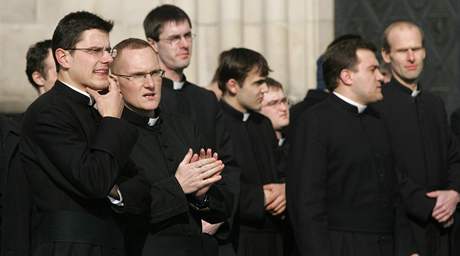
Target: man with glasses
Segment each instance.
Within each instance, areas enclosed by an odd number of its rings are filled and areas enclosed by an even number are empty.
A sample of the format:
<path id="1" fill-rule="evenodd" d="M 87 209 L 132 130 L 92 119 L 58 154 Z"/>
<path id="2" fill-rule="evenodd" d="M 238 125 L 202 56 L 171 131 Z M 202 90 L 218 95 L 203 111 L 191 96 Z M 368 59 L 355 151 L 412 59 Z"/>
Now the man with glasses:
<path id="1" fill-rule="evenodd" d="M 233 194 L 235 203 L 238 195 L 239 169 L 232 157 L 233 153 L 229 136 L 221 120 L 222 115 L 216 98 L 213 93 L 186 80 L 184 71 L 190 63 L 192 52 L 193 40 L 192 25 L 189 17 L 184 11 L 176 6 L 166 4 L 154 8 L 145 18 L 143 24 L 146 37 L 159 57 L 160 65 L 165 71 L 165 79 L 163 79 L 163 86 L 161 106 L 163 110 L 189 117 L 197 126 L 204 139 L 203 146 L 207 148 L 211 148 L 219 154 L 219 158 L 224 162 L 225 166 L 222 183 L 226 185 Z M 219 243 L 229 245 L 229 241 L 232 219 L 230 219 L 219 227 L 211 226 L 204 222 L 204 232 L 210 234 L 219 239 Z M 227 249 L 231 250 L 230 245 Z M 236 203 L 234 210 L 236 212 Z M 215 233 L 218 227 L 217 235 Z"/>
<path id="2" fill-rule="evenodd" d="M 133 172 L 132 168 L 127 169 L 129 156 L 137 139 L 137 130 L 126 122 L 120 119 L 124 105 L 120 91 L 115 82 L 109 78 L 109 65 L 116 53 L 110 49 L 109 36 L 113 24 L 89 12 L 82 11 L 70 13 L 60 20 L 53 34 L 52 43 L 53 56 L 57 65 L 58 77 L 54 87 L 31 104 L 24 116 L 22 131 L 21 152 L 25 170 L 31 185 L 35 210 L 33 214 L 32 255 L 124 255 L 123 236 L 113 217 L 113 211 L 108 196 L 110 191 L 113 197 L 117 197 L 117 191 L 113 189 L 115 183 L 125 171 Z"/>
<path id="3" fill-rule="evenodd" d="M 126 245 L 128 255 L 202 255 L 210 248 L 204 248 L 201 232 L 201 218 L 212 223 L 224 221 L 232 207 L 231 201 L 226 200 L 228 192 L 214 184 L 222 178 L 220 174 L 224 167 L 222 161 L 217 159 L 217 154 L 209 150 L 201 149 L 201 138 L 195 126 L 190 119 L 160 110 L 161 88 L 164 71 L 160 68 L 157 55 L 145 40 L 131 38 L 122 41 L 114 47 L 119 52 L 111 68 L 113 76 L 115 75 L 125 102 L 126 107 L 122 117 L 138 128 L 140 136 L 131 155 L 132 159 L 143 169 L 142 175 L 151 186 L 149 203 L 139 216 L 130 216 L 126 222 Z M 142 197 L 149 198 L 149 195 L 139 195 L 138 188 L 129 180 L 120 184 L 120 190 L 127 210 L 134 208 L 141 209 L 143 205 Z M 217 249 L 212 255 L 217 255 Z"/>

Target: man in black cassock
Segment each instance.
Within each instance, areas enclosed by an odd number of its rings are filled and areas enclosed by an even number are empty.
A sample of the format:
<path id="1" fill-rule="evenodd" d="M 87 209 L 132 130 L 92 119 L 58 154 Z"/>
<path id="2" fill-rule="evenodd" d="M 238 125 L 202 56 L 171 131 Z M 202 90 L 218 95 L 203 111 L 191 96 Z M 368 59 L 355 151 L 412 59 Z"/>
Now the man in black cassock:
<path id="1" fill-rule="evenodd" d="M 131 256 L 140 255 L 218 255 L 217 248 L 207 248 L 203 240 L 207 235 L 201 234 L 201 218 L 211 223 L 223 222 L 229 215 L 232 207 L 232 194 L 226 190 L 225 184 L 219 184 L 224 166 L 221 161 L 217 159 L 218 155 L 209 150 L 200 152 L 201 138 L 195 126 L 190 119 L 160 110 L 161 87 L 164 71 L 160 68 L 157 55 L 145 40 L 129 38 L 116 45 L 117 55 L 111 68 L 112 74 L 116 77 L 125 101 L 126 107 L 122 116 L 139 130 L 139 138 L 130 157 L 141 167 L 142 175 L 151 187 L 149 195 L 138 194 L 138 187 L 134 186 L 129 180 L 120 184 L 120 188 L 126 212 L 144 207 L 145 202 L 148 202 L 146 209 L 128 217 L 126 227 L 126 240 L 127 254 Z M 191 149 L 199 153 L 194 155 Z"/>
<path id="2" fill-rule="evenodd" d="M 455 140 L 449 128 L 443 102 L 440 98 L 421 88 L 418 79 L 423 68 L 426 53 L 423 42 L 423 32 L 416 24 L 406 21 L 398 21 L 389 25 L 384 32 L 384 39 L 382 54 L 384 61 L 391 65 L 392 80 L 383 90 L 384 100 L 377 106 L 383 117 L 388 128 L 397 163 L 399 167 L 406 175 L 407 182 L 402 189 L 407 212 L 417 245 L 417 251 L 422 255 L 449 255 L 448 240 L 449 227 L 453 221 L 458 222 L 452 216 L 459 201 L 460 181 L 460 158 Z"/>
<path id="3" fill-rule="evenodd" d="M 186 116 L 192 120 L 198 128 L 204 140 L 203 146 L 211 148 L 219 154 L 219 158 L 224 162 L 226 168 L 222 175 L 224 181 L 232 190 L 234 198 L 238 198 L 239 186 L 239 176 L 240 170 L 235 163 L 228 133 L 222 121 L 222 116 L 217 99 L 213 93 L 186 80 L 184 69 L 188 67 L 192 54 L 193 39 L 192 26 L 189 16 L 177 6 L 165 4 L 152 9 L 144 20 L 143 25 L 147 40 L 158 54 L 161 67 L 165 70 L 165 78 L 163 79 L 161 109 L 172 113 L 176 113 Z M 203 232 L 213 235 L 219 243 L 220 255 L 235 255 L 230 243 L 232 234 L 231 228 L 233 220 L 231 216 L 226 222 L 215 225 L 203 221 Z M 233 216 L 237 206 L 235 201 Z"/>
<path id="4" fill-rule="evenodd" d="M 19 156 L 20 127 L 18 121 L 4 116 L 0 116 L 0 212 L 0 255 L 9 255 L 26 256 L 30 255 L 29 250 L 30 219 L 31 205 L 31 196 L 28 183 L 23 170 Z"/>
<path id="5" fill-rule="evenodd" d="M 238 236 L 235 242 L 238 255 L 283 255 L 283 243 L 282 230 L 286 200 L 285 199 L 285 185 L 278 173 L 275 162 L 274 151 L 277 145 L 274 131 L 268 118 L 256 112 L 260 110 L 264 92 L 268 91 L 265 82 L 270 69 L 264 57 L 260 54 L 252 50 L 244 48 L 234 48 L 222 53 L 218 70 L 218 84 L 223 93 L 221 104 L 225 124 L 229 131 L 235 151 L 235 157 L 242 170 L 240 184 L 241 189 L 237 222 Z"/>
<path id="6" fill-rule="evenodd" d="M 342 41 L 327 49 L 324 58 L 324 77 L 331 95 L 301 115 L 292 140 L 287 179 L 288 211 L 293 227 L 299 255 L 326 255 L 330 256 L 361 255 L 410 255 L 416 251 L 405 240 L 411 237 L 401 231 L 406 231 L 398 202 L 398 183 L 387 134 L 380 116 L 368 104 L 382 99 L 381 89 L 383 76 L 378 69 L 379 65 L 375 55 L 375 46 L 359 37 Z"/>
<path id="7" fill-rule="evenodd" d="M 91 13 L 82 11 L 69 14 L 59 21 L 52 38 L 52 48 L 58 71 L 58 80 L 53 88 L 33 102 L 24 115 L 22 127 L 21 155 L 27 177 L 30 183 L 35 209 L 32 216 L 32 255 L 124 255 L 122 232 L 115 223 L 108 195 L 117 196 L 117 190 L 111 190 L 128 162 L 129 156 L 137 138 L 137 131 L 126 122 L 120 119 L 123 107 L 122 96 L 114 81 L 109 78 L 109 66 L 115 54 L 110 48 L 109 33 L 113 24 Z M 98 92 L 104 90 L 103 95 Z"/>

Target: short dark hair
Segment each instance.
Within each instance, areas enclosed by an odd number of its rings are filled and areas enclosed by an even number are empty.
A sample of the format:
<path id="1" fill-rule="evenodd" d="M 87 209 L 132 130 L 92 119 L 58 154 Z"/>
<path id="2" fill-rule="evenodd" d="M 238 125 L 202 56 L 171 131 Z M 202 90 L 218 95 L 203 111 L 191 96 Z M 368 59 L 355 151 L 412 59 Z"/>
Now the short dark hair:
<path id="1" fill-rule="evenodd" d="M 52 41 L 52 45 L 53 55 L 56 65 L 57 72 L 59 69 L 59 64 L 55 56 L 55 52 L 57 48 L 66 49 L 74 48 L 77 43 L 81 40 L 81 35 L 84 31 L 92 29 L 97 29 L 108 33 L 112 30 L 113 26 L 113 22 L 105 20 L 98 16 L 92 13 L 85 11 L 79 11 L 70 13 L 63 17 L 59 22 L 53 34 Z"/>
<path id="2" fill-rule="evenodd" d="M 323 73 L 326 84 L 327 89 L 332 92 L 337 86 L 338 80 L 340 74 L 343 69 L 354 69 L 358 63 L 357 50 L 360 49 L 369 50 L 375 53 L 376 52 L 376 48 L 372 42 L 359 38 L 351 39 L 343 40 L 328 48 L 324 54 Z"/>
<path id="3" fill-rule="evenodd" d="M 418 29 L 421 35 L 422 42 L 422 46 L 424 46 L 425 42 L 424 41 L 424 33 L 421 27 L 419 26 L 414 22 L 407 20 L 396 20 L 389 24 L 385 29 L 383 34 L 382 47 L 383 51 L 389 53 L 391 49 L 391 46 L 388 40 L 388 36 L 392 29 L 398 26 L 410 26 L 414 27 Z"/>
<path id="4" fill-rule="evenodd" d="M 253 50 L 245 48 L 232 48 L 232 49 L 222 52 L 219 58 L 220 63 L 218 68 L 216 72 L 218 79 L 217 79 L 219 88 L 224 94 L 227 90 L 226 85 L 227 81 L 231 79 L 235 79 L 241 86 L 243 82 L 246 78 L 248 74 L 252 69 L 256 68 L 259 73 L 263 76 L 268 76 L 268 74 L 271 70 L 268 64 L 266 59 L 259 53 Z"/>
<path id="5" fill-rule="evenodd" d="M 283 90 L 283 87 L 281 83 L 274 79 L 270 77 L 267 77 L 266 80 L 266 84 L 269 90 L 270 89 L 276 89 Z"/>
<path id="6" fill-rule="evenodd" d="M 123 40 L 114 46 L 114 50 L 115 48 L 117 52 L 117 54 L 112 63 L 112 67 L 115 66 L 118 61 L 119 57 L 121 56 L 123 51 L 126 49 L 138 49 L 151 48 L 153 52 L 154 51 L 150 44 L 146 41 L 142 39 L 136 38 L 130 38 Z"/>
<path id="7" fill-rule="evenodd" d="M 181 22 L 187 21 L 190 27 L 192 27 L 191 21 L 188 15 L 180 8 L 174 5 L 165 4 L 157 7 L 150 11 L 144 19 L 143 24 L 145 35 L 147 39 L 152 39 L 155 41 L 159 41 L 159 37 L 165 24 L 168 22 L 182 23 Z"/>
<path id="8" fill-rule="evenodd" d="M 45 64 L 44 62 L 48 55 L 51 49 L 51 39 L 40 41 L 29 47 L 26 56 L 26 74 L 29 81 L 38 91 L 39 86 L 40 85 L 36 84 L 31 75 L 37 70 L 46 80 L 47 78 L 47 74 L 45 68 Z"/>

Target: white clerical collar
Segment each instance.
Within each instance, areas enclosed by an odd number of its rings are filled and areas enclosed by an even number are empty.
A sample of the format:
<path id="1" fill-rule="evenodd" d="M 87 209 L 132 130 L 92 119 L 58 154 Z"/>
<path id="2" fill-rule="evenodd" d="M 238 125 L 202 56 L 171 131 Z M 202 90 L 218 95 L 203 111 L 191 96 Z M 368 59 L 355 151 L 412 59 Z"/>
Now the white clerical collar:
<path id="1" fill-rule="evenodd" d="M 285 140 L 285 138 L 283 137 L 279 139 L 278 142 L 278 146 L 280 147 L 284 144 Z"/>
<path id="2" fill-rule="evenodd" d="M 358 113 L 362 113 L 367 107 L 367 106 L 356 102 L 342 95 L 335 91 L 333 91 L 334 94 L 341 99 L 346 102 L 358 108 Z"/>
<path id="3" fill-rule="evenodd" d="M 250 113 L 246 113 L 248 112 L 244 113 L 243 112 L 243 116 L 242 121 L 245 122 L 247 121 L 250 116 Z"/>
<path id="4" fill-rule="evenodd" d="M 418 89 L 418 85 L 415 89 L 415 90 L 412 91 L 411 95 L 414 99 L 421 91 Z"/>
<path id="5" fill-rule="evenodd" d="M 88 104 L 89 106 L 93 106 L 94 102 L 94 99 L 85 91 L 79 89 L 69 84 L 62 81 L 59 81 L 70 88 L 75 91 L 88 97 L 89 98 L 89 102 Z"/>
<path id="6" fill-rule="evenodd" d="M 184 81 L 173 81 L 173 89 L 176 90 L 181 90 L 183 87 L 185 83 L 185 79 Z"/>
<path id="7" fill-rule="evenodd" d="M 154 118 L 149 118 L 148 121 L 147 125 L 151 127 L 155 125 L 159 119 L 159 116 Z"/>

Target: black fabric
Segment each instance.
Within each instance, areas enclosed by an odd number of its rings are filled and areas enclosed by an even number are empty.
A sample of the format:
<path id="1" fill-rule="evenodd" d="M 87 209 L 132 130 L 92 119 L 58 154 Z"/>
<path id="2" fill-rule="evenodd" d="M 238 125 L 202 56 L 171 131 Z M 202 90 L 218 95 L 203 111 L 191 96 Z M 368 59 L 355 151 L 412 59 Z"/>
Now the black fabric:
<path id="1" fill-rule="evenodd" d="M 267 255 L 282 255 L 277 253 L 284 249 L 282 243 L 271 243 L 272 240 L 282 236 L 284 222 L 278 217 L 274 217 L 265 210 L 264 201 L 263 185 L 271 183 L 281 183 L 283 178 L 277 177 L 279 173 L 275 161 L 274 151 L 277 145 L 274 131 L 268 118 L 258 113 L 252 112 L 246 122 L 243 121 L 243 114 L 224 102 L 221 102 L 224 122 L 230 133 L 232 142 L 235 149 L 235 157 L 241 169 L 241 195 L 239 203 L 239 217 L 238 222 L 239 226 L 238 241 L 236 246 L 238 255 L 265 255 L 264 252 L 271 252 Z M 245 242 L 250 235 L 252 240 L 252 244 Z M 260 251 L 256 248 L 264 248 Z M 253 246 L 253 249 L 246 247 Z"/>
<path id="2" fill-rule="evenodd" d="M 241 171 L 234 158 L 234 149 L 231 142 L 228 128 L 223 121 L 222 113 L 218 101 L 213 93 L 190 82 L 184 78 L 184 84 L 181 90 L 173 90 L 173 81 L 164 77 L 162 88 L 162 97 L 160 105 L 161 109 L 170 113 L 178 114 L 190 119 L 196 126 L 203 139 L 202 146 L 211 148 L 219 154 L 219 158 L 226 165 L 222 174 L 223 178 L 222 183 L 226 185 L 228 190 L 232 192 L 234 200 L 233 212 L 231 216 L 218 230 L 214 237 L 219 240 L 219 244 L 223 244 L 230 243 L 233 238 L 233 226 L 234 216 L 237 211 L 237 204 L 240 190 L 239 185 Z"/>
<path id="3" fill-rule="evenodd" d="M 429 92 L 422 90 L 415 98 L 411 96 L 412 91 L 394 79 L 389 84 L 383 87 L 384 100 L 376 105 L 382 115 L 390 134 L 390 138 L 395 154 L 395 158 L 399 167 L 406 175 L 406 181 L 402 189 L 403 196 L 412 229 L 416 238 L 419 254 L 424 255 L 449 255 L 448 249 L 448 232 L 431 217 L 432 210 L 435 204 L 435 199 L 428 198 L 425 194 L 431 191 L 449 189 L 460 191 L 460 156 L 457 148 L 457 144 L 448 125 L 446 112 L 442 100 Z"/>
<path id="4" fill-rule="evenodd" d="M 378 113 L 368 106 L 363 113 L 359 113 L 356 107 L 331 94 L 327 99 L 303 113 L 298 122 L 291 145 L 287 182 L 288 213 L 294 230 L 299 255 L 341 255 L 336 253 L 341 251 L 340 244 L 332 242 L 331 231 L 360 233 L 363 238 L 368 234 L 392 235 L 404 231 L 407 235 L 407 229 L 401 230 L 396 225 L 396 211 L 400 208 L 398 198 L 398 181 L 392 157 L 388 136 Z M 379 255 L 378 244 L 372 244 L 366 254 L 355 255 Z"/>
<path id="5" fill-rule="evenodd" d="M 217 254 L 217 244 L 214 240 L 214 249 L 202 246 L 208 237 L 201 234 L 201 219 L 214 223 L 224 221 L 230 214 L 233 203 L 232 194 L 218 183 L 212 186 L 207 193 L 209 207 L 209 211 L 197 211 L 190 207 L 192 196 L 185 194 L 174 176 L 178 166 L 190 148 L 197 152 L 201 144 L 202 139 L 193 123 L 184 117 L 162 111 L 157 122 L 154 126 L 148 126 L 148 118 L 139 115 L 129 110 L 124 110 L 123 118 L 137 127 L 140 136 L 130 157 L 144 170 L 141 174 L 147 181 L 150 186 L 150 201 L 142 216 L 127 216 L 126 233 L 127 255 L 202 255 L 209 250 L 214 250 L 211 254 Z M 131 185 L 132 180 L 128 180 L 119 186 L 128 208 L 140 208 L 143 206 L 133 207 L 139 200 L 138 186 Z"/>
<path id="6" fill-rule="evenodd" d="M 30 245 L 30 217 L 32 209 L 30 189 L 20 161 L 18 152 L 20 136 L 20 126 L 21 118 L 15 119 L 0 116 L 0 140 L 1 144 L 0 149 L 0 211 L 1 230 L 0 235 L 0 255 L 8 255 L 23 256 L 30 255 L 29 251 Z"/>
<path id="7" fill-rule="evenodd" d="M 79 93 L 58 81 L 54 87 L 31 104 L 24 116 L 22 127 L 22 139 L 20 145 L 21 156 L 33 196 L 33 202 L 37 209 L 33 214 L 32 255 L 66 255 L 61 253 L 66 252 L 70 255 L 87 255 L 79 253 L 88 252 L 95 252 L 88 255 L 98 255 L 115 249 L 107 248 L 98 242 L 84 243 L 77 241 L 70 241 L 60 242 L 58 250 L 54 251 L 52 244 L 60 240 L 56 237 L 45 241 L 37 236 L 50 229 L 46 222 L 42 222 L 43 213 L 59 211 L 70 211 L 93 218 L 97 218 L 108 225 L 113 225 L 114 214 L 107 196 L 116 181 L 124 172 L 124 166 L 135 167 L 129 164 L 129 156 L 137 138 L 137 130 L 121 119 L 104 117 L 100 118 L 89 103 L 89 97 Z M 122 234 L 118 227 L 112 227 L 119 232 L 113 232 L 112 238 L 122 242 Z"/>

